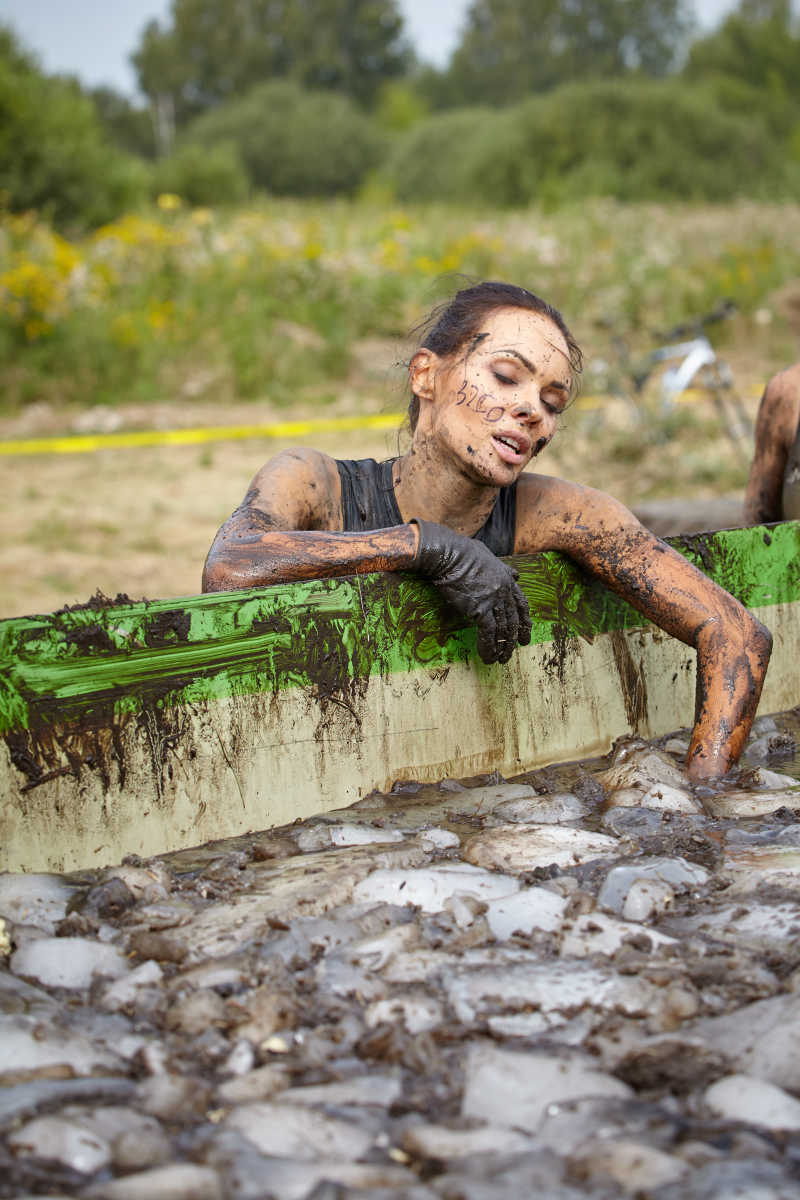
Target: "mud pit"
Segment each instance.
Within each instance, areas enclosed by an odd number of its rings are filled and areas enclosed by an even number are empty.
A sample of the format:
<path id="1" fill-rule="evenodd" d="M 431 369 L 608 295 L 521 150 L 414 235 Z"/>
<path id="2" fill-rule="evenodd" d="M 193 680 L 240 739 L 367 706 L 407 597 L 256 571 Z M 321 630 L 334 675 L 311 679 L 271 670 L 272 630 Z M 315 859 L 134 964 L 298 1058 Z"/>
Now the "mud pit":
<path id="1" fill-rule="evenodd" d="M 687 737 L 620 744 L 608 759 L 549 767 L 508 782 L 490 776 L 370 795 L 351 808 L 279 829 L 81 876 L 0 876 L 0 1196 L 324 1200 L 353 1196 L 385 1200 L 515 1200 L 535 1193 L 556 1200 L 629 1195 L 657 1200 L 800 1197 L 800 871 L 798 712 L 757 720 L 742 767 L 717 789 L 690 789 L 679 768 Z"/>

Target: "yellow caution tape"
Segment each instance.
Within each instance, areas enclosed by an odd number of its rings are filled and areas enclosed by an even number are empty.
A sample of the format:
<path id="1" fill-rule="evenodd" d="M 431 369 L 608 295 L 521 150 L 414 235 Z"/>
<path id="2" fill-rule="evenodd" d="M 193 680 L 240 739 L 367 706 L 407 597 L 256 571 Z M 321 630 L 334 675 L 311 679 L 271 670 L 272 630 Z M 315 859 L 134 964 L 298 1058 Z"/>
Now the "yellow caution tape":
<path id="1" fill-rule="evenodd" d="M 296 438 L 328 432 L 343 432 L 361 429 L 396 429 L 406 417 L 403 413 L 380 414 L 256 424 L 165 430 L 153 430 L 0 441 L 0 456 L 83 453 L 101 450 L 155 446 L 200 444 L 218 441 L 254 438 Z M 593 409 L 601 407 L 614 397 L 603 395 L 581 395 L 575 400 L 578 409 Z M 705 394 L 688 388 L 678 399 L 683 402 L 693 400 Z"/>
<path id="2" fill-rule="evenodd" d="M 250 438 L 292 438 L 327 432 L 397 428 L 404 418 L 402 413 L 280 422 L 262 424 L 164 430 L 156 430 L 0 441 L 0 455 L 64 454 L 89 452 L 98 450 L 166 445 L 187 445 Z"/>

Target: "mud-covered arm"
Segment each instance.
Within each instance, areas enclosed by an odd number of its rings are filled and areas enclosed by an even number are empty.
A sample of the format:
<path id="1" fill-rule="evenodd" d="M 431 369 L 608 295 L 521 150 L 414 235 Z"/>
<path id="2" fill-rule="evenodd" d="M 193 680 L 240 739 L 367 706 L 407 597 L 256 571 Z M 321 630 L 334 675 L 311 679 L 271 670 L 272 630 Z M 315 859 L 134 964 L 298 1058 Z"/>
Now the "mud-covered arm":
<path id="1" fill-rule="evenodd" d="M 628 510 L 605 494 L 565 484 L 557 519 L 548 522 L 552 531 L 549 548 L 562 550 L 666 632 L 697 650 L 697 694 L 695 720 L 687 761 L 688 775 L 696 780 L 721 776 L 739 759 L 756 711 L 771 650 L 772 635 L 746 608 L 660 539 L 644 529 Z"/>
<path id="2" fill-rule="evenodd" d="M 353 533 L 341 531 L 341 504 L 338 474 L 333 460 L 318 452 L 302 449 L 282 452 L 257 473 L 243 501 L 217 533 L 205 562 L 202 585 L 204 593 L 379 570 L 398 570 L 411 568 L 416 554 L 418 535 L 415 526 L 403 525 L 377 531 Z"/>
<path id="3" fill-rule="evenodd" d="M 743 524 L 748 525 L 781 520 L 783 516 L 782 507 L 782 490 L 788 457 L 796 432 L 800 415 L 800 363 L 779 373 L 770 380 L 760 402 L 754 433 L 755 448 L 744 499 Z"/>

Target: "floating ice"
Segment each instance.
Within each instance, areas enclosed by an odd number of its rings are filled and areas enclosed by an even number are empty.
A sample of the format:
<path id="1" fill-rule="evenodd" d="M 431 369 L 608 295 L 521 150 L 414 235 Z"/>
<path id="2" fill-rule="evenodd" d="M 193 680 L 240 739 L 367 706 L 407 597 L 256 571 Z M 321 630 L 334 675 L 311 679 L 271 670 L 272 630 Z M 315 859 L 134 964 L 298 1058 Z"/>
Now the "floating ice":
<path id="1" fill-rule="evenodd" d="M 675 943 L 675 939 L 650 929 L 644 932 L 639 925 L 618 920 L 600 912 L 594 912 L 581 915 L 574 920 L 568 928 L 565 924 L 561 938 L 561 955 L 566 956 L 583 957 L 593 954 L 614 955 L 626 941 L 632 938 L 640 939 L 645 936 L 653 948 Z"/>
<path id="2" fill-rule="evenodd" d="M 444 863 L 433 867 L 411 870 L 375 870 L 354 888 L 353 896 L 356 900 L 414 905 L 426 912 L 440 912 L 448 898 L 459 892 L 485 900 L 511 895 L 520 888 L 517 879 L 500 876 L 466 863 Z"/>
<path id="3" fill-rule="evenodd" d="M 597 898 L 598 906 L 610 909 L 618 914 L 622 912 L 629 891 L 637 880 L 657 880 L 677 890 L 702 887 L 711 877 L 705 868 L 681 858 L 651 857 L 638 859 L 634 862 L 614 867 L 608 872 Z"/>
<path id="4" fill-rule="evenodd" d="M 344 1105 L 389 1107 L 401 1095 L 402 1083 L 398 1076 L 373 1072 L 372 1074 L 352 1077 L 346 1080 L 325 1084 L 294 1087 L 282 1092 L 281 1102 L 308 1106 L 323 1105 Z"/>
<path id="5" fill-rule="evenodd" d="M 625 897 L 621 914 L 626 921 L 644 922 L 656 915 L 667 911 L 674 905 L 675 895 L 671 887 L 664 880 L 643 878 L 634 879 Z"/>
<path id="6" fill-rule="evenodd" d="M 366 824 L 347 823 L 335 824 L 320 823 L 299 831 L 295 839 L 300 850 L 304 852 L 320 851 L 333 846 L 350 846 L 402 842 L 403 834 L 397 830 L 376 828 Z"/>
<path id="7" fill-rule="evenodd" d="M 533 887 L 518 892 L 511 896 L 503 897 L 489 901 L 485 916 L 491 930 L 497 940 L 505 940 L 517 931 L 528 935 L 534 928 L 550 932 L 559 928 L 568 903 L 564 898 L 545 888 Z"/>
<path id="8" fill-rule="evenodd" d="M 706 797 L 704 802 L 706 811 L 716 819 L 744 818 L 764 816 L 782 809 L 793 811 L 800 811 L 800 787 L 786 788 L 786 776 L 782 776 L 780 788 L 761 791 L 737 790 L 722 792 Z"/>
<path id="9" fill-rule="evenodd" d="M 88 1175 L 94 1174 L 111 1162 L 111 1149 L 106 1141 L 77 1121 L 54 1116 L 44 1116 L 28 1122 L 9 1136 L 8 1141 L 15 1154 L 21 1157 L 34 1157 L 56 1161 L 78 1172 Z"/>
<path id="10" fill-rule="evenodd" d="M 174 1163 L 92 1185 L 81 1194 L 88 1200 L 224 1200 L 224 1193 L 217 1173 L 210 1168 L 189 1163 Z"/>
<path id="11" fill-rule="evenodd" d="M 426 848 L 438 850 L 452 849 L 460 845 L 460 838 L 455 832 L 441 828 L 436 827 L 420 831 L 419 838 L 420 843 Z"/>
<path id="12" fill-rule="evenodd" d="M 786 1130 L 800 1130 L 800 1102 L 776 1085 L 746 1074 L 734 1074 L 726 1077 L 709 1086 L 704 1095 L 705 1103 L 717 1114 L 731 1120 L 743 1121 L 777 1131 Z"/>
<path id="13" fill-rule="evenodd" d="M 368 1027 L 373 1028 L 380 1024 L 387 1023 L 391 1024 L 402 1023 L 411 1035 L 437 1027 L 444 1019 L 444 1009 L 439 1001 L 423 992 L 418 994 L 410 993 L 376 1001 L 369 1005 L 365 1012 L 365 1019 Z"/>
<path id="14" fill-rule="evenodd" d="M 412 1155 L 420 1158 L 444 1161 L 466 1157 L 475 1154 L 512 1154 L 521 1153 L 531 1148 L 535 1144 L 530 1137 L 517 1131 L 498 1125 L 484 1125 L 470 1129 L 452 1129 L 443 1125 L 428 1124 L 412 1126 L 406 1130 L 402 1142 L 403 1148 Z"/>
<path id="15" fill-rule="evenodd" d="M 520 872 L 551 865 L 566 868 L 600 857 L 619 854 L 619 842 L 612 837 L 566 826 L 541 824 L 537 825 L 506 825 L 488 829 L 468 839 L 463 850 L 465 859 L 477 866 L 499 871 Z"/>
<path id="16" fill-rule="evenodd" d="M 489 1044 L 478 1044 L 470 1047 L 465 1070 L 465 1083 L 462 1110 L 463 1115 L 535 1133 L 549 1108 L 561 1102 L 580 1098 L 601 1096 L 625 1098 L 633 1095 L 631 1089 L 620 1081 L 593 1068 L 587 1058 L 501 1050 Z"/>
<path id="17" fill-rule="evenodd" d="M 69 902 L 76 890 L 67 884 L 58 876 L 46 874 L 30 874 L 0 873 L 0 913 L 14 923 L 34 925 L 48 933 L 53 933 L 57 924 L 64 918 Z"/>
<path id="18" fill-rule="evenodd" d="M 18 1015 L 0 1015 L 0 1069 L 7 1072 L 31 1072 L 62 1066 L 76 1075 L 90 1075 L 94 1070 L 124 1071 L 124 1066 L 120 1058 L 103 1047 L 96 1045 L 82 1035 L 68 1032 L 53 1023 L 43 1024 Z"/>
<path id="19" fill-rule="evenodd" d="M 571 792 L 558 792 L 545 795 L 536 795 L 505 801 L 493 810 L 492 817 L 504 822 L 515 823 L 555 823 L 577 821 L 586 813 L 588 805 Z"/>
<path id="20" fill-rule="evenodd" d="M 225 1118 L 225 1126 L 239 1131 L 263 1153 L 270 1155 L 303 1159 L 322 1157 L 356 1160 L 366 1153 L 373 1141 L 373 1135 L 361 1126 L 323 1115 L 301 1105 L 265 1103 L 240 1106 Z"/>
<path id="21" fill-rule="evenodd" d="M 117 978 L 130 972 L 130 963 L 116 947 L 87 938 L 65 938 L 43 937 L 26 943 L 12 955 L 10 965 L 15 974 L 36 980 L 45 986 L 66 988 L 75 990 L 88 988 L 96 975 L 106 977 Z"/>
<path id="22" fill-rule="evenodd" d="M 687 1035 L 698 1038 L 713 1049 L 723 1054 L 743 1072 L 793 1092 L 800 1092 L 800 994 L 792 993 L 753 1002 L 721 1016 L 700 1018 L 685 1030 Z"/>
<path id="23" fill-rule="evenodd" d="M 638 975 L 621 975 L 609 967 L 589 964 L 582 960 L 563 959 L 553 963 L 540 962 L 528 956 L 516 961 L 480 961 L 486 955 L 464 954 L 459 963 L 448 966 L 441 962 L 432 967 L 440 973 L 443 986 L 459 1020 L 466 1022 L 474 1021 L 476 1017 L 538 1009 L 544 1013 L 559 1012 L 571 1015 L 583 1010 L 597 1014 L 613 1011 L 633 1016 L 647 1016 L 657 1027 L 661 1021 L 675 1020 L 685 989 L 677 975 L 675 986 L 682 996 L 671 995 L 672 989 L 657 985 Z"/>
<path id="24" fill-rule="evenodd" d="M 134 1002 L 139 989 L 160 983 L 163 978 L 163 973 L 158 963 L 152 960 L 147 960 L 132 970 L 126 975 L 122 976 L 106 986 L 99 997 L 99 1004 L 108 1011 L 119 1011 Z"/>
<path id="25" fill-rule="evenodd" d="M 679 1158 L 640 1141 L 622 1138 L 610 1140 L 596 1140 L 581 1148 L 580 1152 L 572 1157 L 570 1165 L 572 1176 L 596 1185 L 601 1185 L 610 1181 L 621 1187 L 626 1194 L 643 1195 L 665 1185 L 675 1183 L 685 1178 L 689 1171 L 688 1165 Z"/>

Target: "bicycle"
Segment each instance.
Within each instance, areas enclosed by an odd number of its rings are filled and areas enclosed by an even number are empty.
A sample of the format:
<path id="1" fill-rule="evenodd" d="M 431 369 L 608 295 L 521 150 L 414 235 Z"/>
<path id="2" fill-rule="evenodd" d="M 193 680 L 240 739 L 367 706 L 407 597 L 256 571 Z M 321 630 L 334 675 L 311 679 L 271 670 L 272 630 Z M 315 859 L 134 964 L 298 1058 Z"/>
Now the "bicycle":
<path id="1" fill-rule="evenodd" d="M 637 405 L 637 416 L 641 413 L 639 402 L 650 379 L 665 363 L 675 363 L 663 370 L 660 379 L 661 407 L 662 414 L 672 411 L 683 395 L 691 390 L 700 390 L 710 395 L 726 432 L 738 449 L 747 443 L 752 434 L 752 424 L 734 384 L 734 376 L 729 364 L 719 357 L 705 331 L 707 327 L 729 318 L 738 310 L 732 300 L 723 300 L 707 313 L 680 323 L 656 339 L 661 342 L 638 361 L 632 361 L 624 338 L 617 337 L 612 340 L 623 371 L 630 382 Z"/>

